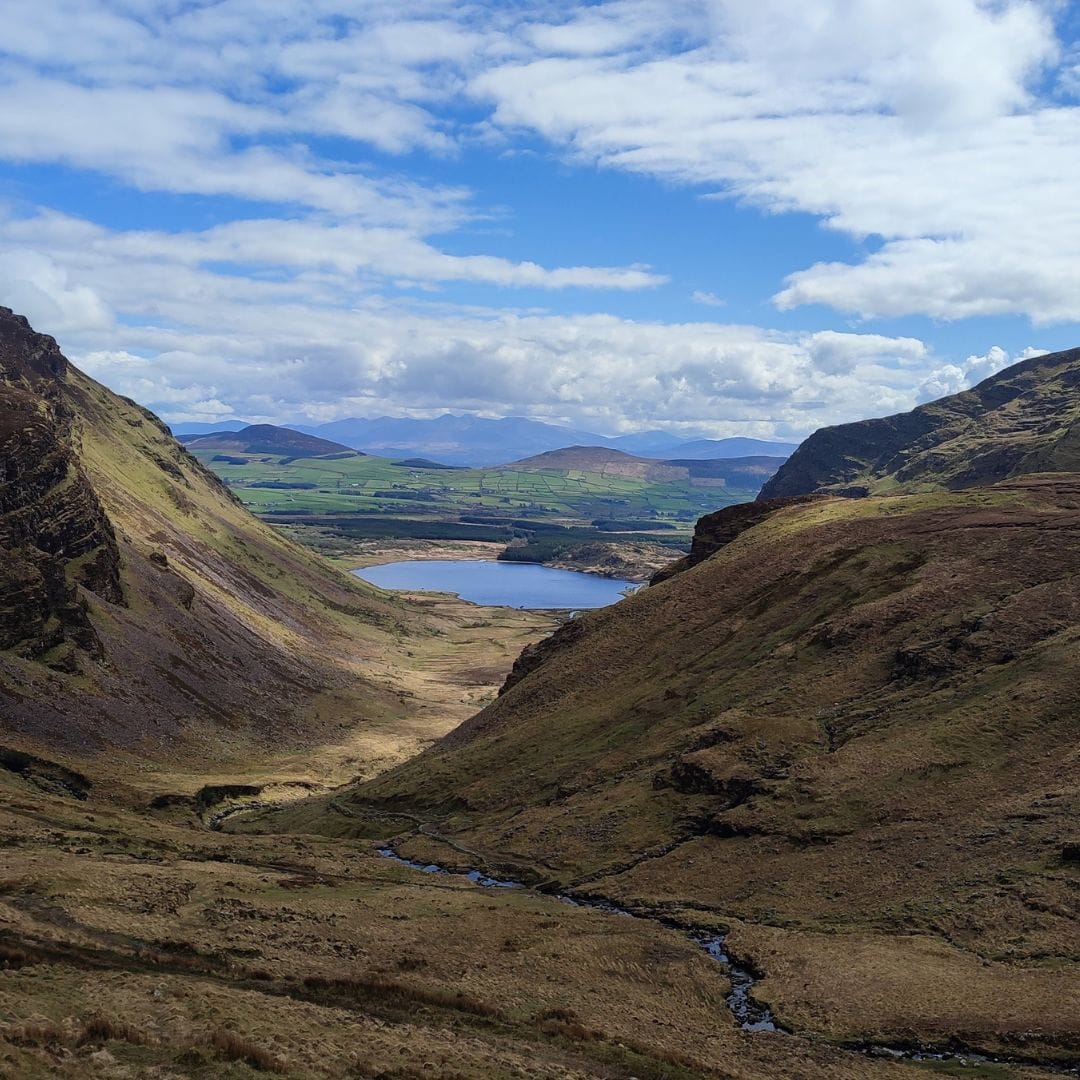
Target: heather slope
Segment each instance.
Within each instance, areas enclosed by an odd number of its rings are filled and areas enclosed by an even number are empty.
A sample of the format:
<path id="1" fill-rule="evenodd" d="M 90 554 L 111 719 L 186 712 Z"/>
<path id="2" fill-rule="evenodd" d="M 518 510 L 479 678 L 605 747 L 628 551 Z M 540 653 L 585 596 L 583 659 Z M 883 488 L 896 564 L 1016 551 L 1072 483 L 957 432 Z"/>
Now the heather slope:
<path id="1" fill-rule="evenodd" d="M 898 490 L 962 489 L 1036 472 L 1071 472 L 1080 468 L 1080 348 L 1032 358 L 1012 366 L 964 392 L 923 405 L 909 413 L 822 429 L 807 439 L 762 489 L 760 500 L 818 492 L 846 495 L 886 494 Z"/>
<path id="2" fill-rule="evenodd" d="M 1075 477 L 1035 476 L 980 490 L 861 500 L 823 499 L 767 506 L 738 524 L 704 521 L 722 532 L 698 564 L 611 608 L 577 619 L 522 657 L 502 697 L 429 752 L 341 798 L 354 815 L 393 808 L 418 814 L 462 849 L 631 902 L 718 916 L 736 927 L 731 941 L 768 976 L 761 989 L 793 1025 L 847 1038 L 899 1034 L 1002 1048 L 1023 1035 L 1041 1054 L 1076 1049 L 1075 1011 L 1080 1002 L 1074 929 L 1077 868 L 1072 859 L 1080 772 L 1075 742 L 1080 674 L 1080 485 Z M 1011 978 L 1027 986 L 1007 1017 L 999 1002 Z M 929 984 L 953 987 L 913 1012 L 909 1002 Z M 407 850 L 433 857 L 431 841 L 418 836 Z"/>
<path id="3" fill-rule="evenodd" d="M 385 677 L 374 678 L 369 660 L 392 634 L 423 630 L 422 622 L 388 599 L 350 579 L 247 513 L 215 477 L 181 447 L 153 415 L 101 386 L 68 364 L 50 337 L 36 334 L 22 318 L 0 308 L 0 545 L 3 549 L 0 594 L 5 630 L 0 645 L 0 689 L 4 741 L 54 757 L 109 749 L 159 757 L 198 751 L 209 760 L 329 738 L 348 725 L 391 723 L 405 712 Z"/>

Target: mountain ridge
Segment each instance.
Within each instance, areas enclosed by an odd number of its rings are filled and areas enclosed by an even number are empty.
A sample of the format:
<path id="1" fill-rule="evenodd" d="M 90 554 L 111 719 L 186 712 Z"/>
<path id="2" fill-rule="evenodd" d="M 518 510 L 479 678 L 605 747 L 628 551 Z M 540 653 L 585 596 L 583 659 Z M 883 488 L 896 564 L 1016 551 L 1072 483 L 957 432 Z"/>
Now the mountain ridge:
<path id="1" fill-rule="evenodd" d="M 820 429 L 807 439 L 763 488 L 759 500 L 818 492 L 857 496 L 905 490 L 958 489 L 987 484 L 1032 472 L 1080 470 L 1080 348 L 1035 356 L 1009 367 L 965 391 L 922 405 L 907 413 Z"/>
<path id="2" fill-rule="evenodd" d="M 152 413 L 114 394 L 68 363 L 52 338 L 35 332 L 23 317 L 0 307 L 0 550 L 0 613 L 0 687 L 4 735 L 51 752 L 117 750 L 138 754 L 140 745 L 195 746 L 210 754 L 238 752 L 246 744 L 286 743 L 332 729 L 343 709 L 380 717 L 403 714 L 394 692 L 373 681 L 364 661 L 388 630 L 406 617 L 391 602 L 334 569 L 248 513 L 217 478 L 182 447 Z M 319 723 L 308 708 L 315 698 L 326 701 Z"/>

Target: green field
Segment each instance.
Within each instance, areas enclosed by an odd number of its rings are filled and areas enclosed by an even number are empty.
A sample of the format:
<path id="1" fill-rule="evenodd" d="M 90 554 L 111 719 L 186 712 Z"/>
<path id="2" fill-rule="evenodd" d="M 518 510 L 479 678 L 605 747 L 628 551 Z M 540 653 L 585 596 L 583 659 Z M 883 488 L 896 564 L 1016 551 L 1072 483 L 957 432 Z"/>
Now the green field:
<path id="1" fill-rule="evenodd" d="M 660 482 L 574 470 L 541 472 L 499 468 L 450 470 L 403 467 L 381 457 L 359 456 L 343 459 L 310 458 L 300 459 L 203 451 L 195 455 L 217 473 L 249 508 L 264 515 L 360 515 L 373 518 L 459 522 L 462 516 L 486 515 L 494 525 L 501 519 L 532 519 L 586 528 L 593 519 L 628 519 L 628 529 L 640 530 L 643 522 L 675 524 L 686 533 L 698 517 L 730 503 L 752 499 L 757 491 L 697 486 L 692 481 Z"/>

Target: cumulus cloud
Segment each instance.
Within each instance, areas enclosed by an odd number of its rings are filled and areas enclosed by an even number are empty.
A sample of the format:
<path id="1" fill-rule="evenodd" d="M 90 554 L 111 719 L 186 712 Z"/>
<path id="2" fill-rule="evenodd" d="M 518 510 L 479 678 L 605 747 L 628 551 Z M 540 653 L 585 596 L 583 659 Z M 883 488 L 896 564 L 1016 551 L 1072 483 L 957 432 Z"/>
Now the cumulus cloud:
<path id="1" fill-rule="evenodd" d="M 302 8 L 268 0 L 160 4 L 151 0 L 36 0 L 32 17 L 9 20 L 0 44 L 0 160 L 99 176 L 134 197 L 150 191 L 181 199 L 224 197 L 199 224 L 125 229 L 25 205 L 0 214 L 0 300 L 26 311 L 102 379 L 172 416 L 327 419 L 352 413 L 462 409 L 521 412 L 616 430 L 655 424 L 716 434 L 800 435 L 819 425 L 902 409 L 990 372 L 1001 350 L 949 365 L 913 336 L 615 318 L 579 303 L 568 316 L 514 308 L 502 291 L 489 308 L 455 306 L 432 291 L 455 284 L 557 292 L 653 289 L 671 280 L 673 268 L 508 257 L 444 238 L 496 212 L 459 184 L 439 182 L 411 166 L 477 151 L 535 151 L 538 136 L 569 162 L 643 174 L 772 213 L 803 212 L 866 244 L 866 256 L 843 262 L 801 258 L 776 285 L 775 304 L 787 311 L 821 304 L 869 318 L 922 314 L 942 319 L 1021 313 L 1040 323 L 1080 319 L 1080 218 L 1074 213 L 1080 110 L 1073 99 L 1077 56 L 1063 53 L 1052 20 L 1056 5 L 1028 0 L 915 0 L 903 5 L 867 0 L 614 0 L 523 5 L 312 0 Z M 724 300 L 699 289 L 692 302 L 714 308 Z"/>
<path id="2" fill-rule="evenodd" d="M 692 294 L 692 299 L 695 303 L 711 307 L 720 307 L 724 306 L 726 302 L 720 297 L 711 291 L 703 290 L 695 290 Z"/>
<path id="3" fill-rule="evenodd" d="M 597 56 L 573 56 L 549 47 L 476 74 L 471 90 L 493 108 L 494 122 L 510 133 L 523 127 L 540 133 L 574 158 L 683 183 L 717 186 L 719 197 L 741 199 L 771 212 L 806 211 L 856 238 L 881 237 L 882 247 L 863 262 L 797 268 L 775 298 L 781 309 L 821 303 L 868 317 L 921 314 L 950 318 L 1019 312 L 1043 323 L 1080 319 L 1080 266 L 1063 254 L 1080 245 L 1080 221 L 1073 212 L 1080 112 L 1073 104 L 1039 98 L 1032 88 L 1061 52 L 1046 5 L 1020 0 L 993 4 L 972 0 L 885 5 L 870 0 L 827 0 L 800 6 L 773 0 L 716 0 L 696 5 L 677 5 L 666 15 L 646 5 L 597 5 L 589 17 L 664 40 L 675 25 L 684 31 L 680 48 L 640 50 L 629 46 Z"/>
<path id="4" fill-rule="evenodd" d="M 560 315 L 508 309 L 468 310 L 424 303 L 390 302 L 356 276 L 354 262 L 326 259 L 311 273 L 305 257 L 298 259 L 299 272 L 258 278 L 232 274 L 216 260 L 225 256 L 278 258 L 282 237 L 269 236 L 266 251 L 228 246 L 247 233 L 227 226 L 224 245 L 217 230 L 182 236 L 114 232 L 68 216 L 49 214 L 34 219 L 0 218 L 0 264 L 7 268 L 3 288 L 19 289 L 24 266 L 32 272 L 37 293 L 23 293 L 31 320 L 49 328 L 56 310 L 67 304 L 71 314 L 57 335 L 72 359 L 109 385 L 161 411 L 167 419 L 212 419 L 231 414 L 250 420 L 326 419 L 383 412 L 431 413 L 453 408 L 493 414 L 521 413 L 613 431 L 656 425 L 709 434 L 800 435 L 821 424 L 909 407 L 933 359 L 919 340 L 854 333 L 781 331 L 711 322 L 666 323 L 593 315 Z M 81 317 L 69 281 L 93 280 L 95 319 Z M 30 237 L 48 249 L 48 263 L 27 261 L 25 244 Z"/>
<path id="5" fill-rule="evenodd" d="M 992 346 L 985 355 L 970 355 L 961 363 L 943 365 L 934 369 L 918 387 L 917 398 L 920 403 L 958 393 L 979 383 L 1014 363 L 1044 354 L 1045 350 L 1029 347 L 1015 356 L 1010 356 L 1008 352 L 999 346 Z"/>

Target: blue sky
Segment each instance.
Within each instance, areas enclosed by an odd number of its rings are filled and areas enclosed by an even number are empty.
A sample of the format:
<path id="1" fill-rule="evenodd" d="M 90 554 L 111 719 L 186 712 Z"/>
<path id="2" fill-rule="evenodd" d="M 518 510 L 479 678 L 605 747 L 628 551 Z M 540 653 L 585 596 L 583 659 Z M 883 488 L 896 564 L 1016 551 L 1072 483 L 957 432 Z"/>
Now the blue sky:
<path id="1" fill-rule="evenodd" d="M 430 415 L 447 410 L 530 416 L 610 433 L 659 427 L 690 435 L 799 437 L 821 425 L 892 412 L 964 387 L 1026 354 L 1080 345 L 1080 53 L 1076 10 L 1055 0 L 913 0 L 901 6 L 872 0 L 617 0 L 608 3 L 474 4 L 250 0 L 36 0 L 7 26 L 0 53 L 0 302 L 24 312 L 94 376 L 173 420 L 322 421 L 353 415 Z"/>

